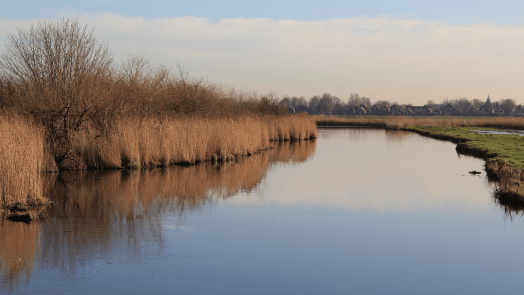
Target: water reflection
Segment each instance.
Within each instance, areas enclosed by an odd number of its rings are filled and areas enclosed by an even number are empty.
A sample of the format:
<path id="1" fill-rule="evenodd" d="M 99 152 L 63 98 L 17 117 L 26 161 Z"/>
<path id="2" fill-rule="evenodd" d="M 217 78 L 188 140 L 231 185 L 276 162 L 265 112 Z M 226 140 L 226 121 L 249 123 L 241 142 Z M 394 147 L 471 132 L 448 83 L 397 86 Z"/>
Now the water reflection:
<path id="1" fill-rule="evenodd" d="M 494 181 L 490 181 L 496 188 L 493 195 L 493 201 L 500 206 L 500 208 L 504 211 L 506 219 L 508 218 L 512 221 L 517 218 L 524 218 L 524 200 L 521 195 L 515 193 L 509 192 L 504 192 L 500 190 L 500 184 Z"/>
<path id="2" fill-rule="evenodd" d="M 1 223 L 0 265 L 1 291 L 12 290 L 16 293 L 111 293 L 115 287 L 118 293 L 172 293 L 174 289 L 183 294 L 316 294 L 320 293 L 339 294 L 367 293 L 372 294 L 473 294 L 516 293 L 521 262 L 518 258 L 523 240 L 521 223 L 502 220 L 503 211 L 515 208 L 501 207 L 490 196 L 494 184 L 485 182 L 485 176 L 472 176 L 469 171 L 482 169 L 483 161 L 469 157 L 457 158 L 454 144 L 425 138 L 413 133 L 365 129 L 354 130 L 320 130 L 317 142 L 296 145 L 285 143 L 273 150 L 222 166 L 208 165 L 149 170 L 140 172 L 111 171 L 102 173 L 65 173 L 54 175 L 49 189 L 55 202 L 43 222 L 28 224 Z M 522 211 L 511 211 L 511 217 L 520 216 Z M 20 241 L 8 240 L 11 236 L 19 237 Z M 500 241 L 504 241 L 504 251 L 500 251 Z"/>
<path id="3" fill-rule="evenodd" d="M 0 272 L 3 276 L 0 276 L 0 290 L 5 289 L 11 291 L 20 283 L 25 282 L 29 282 L 34 263 L 36 252 L 39 247 L 39 233 L 41 225 L 37 223 L 28 224 L 24 223 L 17 223 L 4 220 L 0 220 Z"/>
<path id="4" fill-rule="evenodd" d="M 326 139 L 332 139 L 344 137 L 349 138 L 354 142 L 370 141 L 376 138 L 385 137 L 387 146 L 397 145 L 401 145 L 405 141 L 410 139 L 413 135 L 413 133 L 400 130 L 389 130 L 360 127 L 331 128 L 325 128 L 325 127 L 320 130 L 325 130 L 329 132 L 322 132 L 318 134 L 319 138 Z"/>
<path id="5" fill-rule="evenodd" d="M 46 216 L 43 221 L 29 224 L 6 221 L 0 221 L 0 251 L 1 289 L 12 290 L 21 283 L 29 281 L 34 264 L 38 264 L 39 269 L 60 270 L 66 273 L 74 273 L 96 257 L 139 257 L 144 247 L 151 251 L 161 250 L 166 243 L 162 232 L 161 219 L 167 215 L 183 220 L 184 214 L 189 210 L 199 210 L 222 199 L 229 198 L 241 192 L 249 192 L 258 186 L 266 176 L 268 168 L 279 163 L 298 164 L 309 160 L 315 153 L 316 141 L 294 143 L 287 142 L 276 144 L 274 149 L 248 157 L 242 158 L 235 162 L 217 166 L 209 164 L 185 167 L 181 166 L 168 168 L 139 171 L 65 172 L 46 175 L 47 192 L 54 204 L 47 209 Z"/>

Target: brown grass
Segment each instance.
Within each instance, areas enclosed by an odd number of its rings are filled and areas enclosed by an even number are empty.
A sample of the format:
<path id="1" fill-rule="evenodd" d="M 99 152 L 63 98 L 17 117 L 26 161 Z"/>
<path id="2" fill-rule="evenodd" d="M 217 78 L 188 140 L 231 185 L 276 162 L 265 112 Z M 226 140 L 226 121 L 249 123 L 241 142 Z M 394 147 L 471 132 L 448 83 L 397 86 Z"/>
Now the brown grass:
<path id="1" fill-rule="evenodd" d="M 9 213 L 29 209 L 27 208 L 45 203 L 45 199 L 43 195 L 43 184 L 40 172 L 42 168 L 44 157 L 44 137 L 42 128 L 16 114 L 10 114 L 0 113 L 0 215 L 6 216 Z"/>
<path id="2" fill-rule="evenodd" d="M 428 126 L 445 127 L 485 127 L 509 129 L 524 130 L 524 117 L 486 117 L 482 118 L 466 117 L 435 118 L 427 117 L 406 117 L 400 116 L 378 117 L 345 117 L 323 116 L 314 116 L 316 122 L 318 126 L 365 126 L 392 129 L 400 129 L 412 126 L 419 126 L 424 127 Z"/>
<path id="3" fill-rule="evenodd" d="M 215 118 L 185 117 L 158 119 L 146 119 L 140 122 L 127 119 L 119 121 L 108 135 L 93 138 L 89 132 L 78 132 L 70 139 L 72 152 L 69 160 L 62 163 L 62 169 L 107 168 L 125 168 L 159 166 L 164 166 L 183 163 L 191 164 L 203 161 L 218 161 L 256 153 L 270 148 L 270 141 L 278 140 L 283 141 L 292 141 L 309 139 L 316 137 L 316 127 L 313 121 L 307 116 L 294 115 L 284 116 L 267 116 L 245 115 L 237 118 Z"/>
<path id="4" fill-rule="evenodd" d="M 217 118 L 185 117 L 158 119 L 145 119 L 140 121 L 128 119 L 118 121 L 111 131 L 102 136 L 95 136 L 87 130 L 81 130 L 70 134 L 70 150 L 66 159 L 60 164 L 60 169 L 115 168 L 130 168 L 135 169 L 140 167 L 163 166 L 182 163 L 191 164 L 203 161 L 229 161 L 242 156 L 253 154 L 270 148 L 271 140 L 292 141 L 314 138 L 316 134 L 316 126 L 308 116 L 300 115 L 274 116 L 247 115 L 237 118 Z M 29 214 L 28 208 L 45 202 L 42 177 L 39 172 L 46 169 L 54 170 L 54 162 L 44 151 L 44 130 L 37 125 L 16 114 L 0 116 L 0 160 L 2 203 L 2 217 Z M 29 218 L 35 218 L 36 211 Z"/>

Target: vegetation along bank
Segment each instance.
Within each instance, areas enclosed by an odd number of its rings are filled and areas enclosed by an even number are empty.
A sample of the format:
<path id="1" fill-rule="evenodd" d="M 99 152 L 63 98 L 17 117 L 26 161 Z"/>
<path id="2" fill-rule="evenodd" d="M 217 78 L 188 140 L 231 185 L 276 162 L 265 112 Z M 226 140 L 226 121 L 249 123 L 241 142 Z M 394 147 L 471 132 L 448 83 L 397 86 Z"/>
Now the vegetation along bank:
<path id="1" fill-rule="evenodd" d="M 494 194 L 499 201 L 516 206 L 524 207 L 524 147 L 524 137 L 515 132 L 499 132 L 503 130 L 524 130 L 524 118 L 518 117 L 488 117 L 484 118 L 478 117 L 434 117 L 430 118 L 424 117 L 344 117 L 316 116 L 315 119 L 318 126 L 359 126 L 375 128 L 396 129 L 412 131 L 429 137 L 451 141 L 457 143 L 457 152 L 482 158 L 486 161 L 485 169 L 489 179 L 499 181 L 499 186 Z"/>
<path id="2" fill-rule="evenodd" d="M 205 161 L 228 161 L 240 156 L 248 155 L 271 148 L 270 141 L 304 140 L 316 138 L 316 124 L 312 118 L 304 114 L 288 114 L 274 94 L 263 95 L 240 93 L 228 88 L 208 83 L 203 79 L 192 78 L 179 67 L 176 75 L 164 67 L 153 67 L 144 56 L 132 56 L 121 64 L 116 64 L 107 45 L 95 38 L 94 33 L 79 25 L 77 20 L 65 19 L 57 22 L 44 22 L 7 36 L 6 45 L 0 54 L 0 217 L 22 214 L 47 202 L 42 192 L 46 185 L 42 179 L 41 171 L 115 168 L 122 169 L 197 163 Z"/>

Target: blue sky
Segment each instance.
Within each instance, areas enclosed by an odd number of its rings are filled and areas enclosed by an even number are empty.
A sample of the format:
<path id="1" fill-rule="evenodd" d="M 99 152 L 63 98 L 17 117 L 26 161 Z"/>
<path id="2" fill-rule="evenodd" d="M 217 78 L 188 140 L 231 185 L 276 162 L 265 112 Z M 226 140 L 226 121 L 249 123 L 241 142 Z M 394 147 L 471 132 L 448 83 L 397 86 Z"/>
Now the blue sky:
<path id="1" fill-rule="evenodd" d="M 219 1 L 202 0 L 184 1 L 154 0 L 122 0 L 66 1 L 58 0 L 36 1 L 23 1 L 1 0 L 3 4 L 0 8 L 2 16 L 9 19 L 51 18 L 61 14 L 61 10 L 69 8 L 80 13 L 94 13 L 104 11 L 130 17 L 141 16 L 145 18 L 178 17 L 191 16 L 208 18 L 212 20 L 217 20 L 225 18 L 268 18 L 276 20 L 292 19 L 305 21 L 364 16 L 372 18 L 387 15 L 393 18 L 410 19 L 420 19 L 451 23 L 477 23 L 514 24 L 522 23 L 524 5 L 524 1 L 487 1 L 483 0 L 469 1 L 451 1 L 447 0 L 435 1 L 336 1 L 315 1 L 303 0 L 281 1 L 270 0 L 266 1 L 243 1 L 239 0 Z"/>
<path id="2" fill-rule="evenodd" d="M 524 103 L 524 85 L 519 79 L 524 73 L 524 28 L 523 21 L 524 1 L 443 1 L 431 3 L 423 1 L 148 1 L 0 1 L 0 41 L 5 40 L 5 33 L 13 32 L 18 27 L 26 27 L 46 19 L 56 20 L 62 17 L 76 16 L 110 46 L 117 62 L 132 54 L 144 54 L 151 57 L 153 63 L 174 67 L 179 63 L 194 76 L 208 78 L 210 82 L 233 87 L 238 90 L 265 93 L 272 91 L 280 95 L 303 96 L 307 98 L 327 92 L 346 100 L 351 93 L 358 93 L 374 100 L 389 100 L 404 103 L 422 104 L 431 99 L 438 102 L 448 98 L 464 97 L 485 99 L 488 94 L 494 99 L 513 98 L 520 104 Z"/>

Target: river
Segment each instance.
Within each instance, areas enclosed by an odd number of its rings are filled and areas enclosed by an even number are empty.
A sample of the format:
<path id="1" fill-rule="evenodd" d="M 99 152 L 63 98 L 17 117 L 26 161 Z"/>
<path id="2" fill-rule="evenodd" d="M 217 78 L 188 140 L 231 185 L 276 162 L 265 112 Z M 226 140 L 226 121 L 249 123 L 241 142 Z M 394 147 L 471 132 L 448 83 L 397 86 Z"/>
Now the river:
<path id="1" fill-rule="evenodd" d="M 457 154 L 454 144 L 424 137 L 414 133 L 358 128 L 319 129 L 317 141 L 277 144 L 274 149 L 233 163 L 217 165 L 210 164 L 136 171 L 74 172 L 46 175 L 47 193 L 53 201 L 43 220 L 29 224 L 0 220 L 0 293 L 14 294 L 367 294 L 518 294 L 524 259 L 520 256 L 524 238 L 524 222 L 521 211 L 500 204 L 492 197 L 496 184 L 487 181 L 482 160 Z M 468 174 L 471 170 L 482 171 L 480 175 Z"/>

